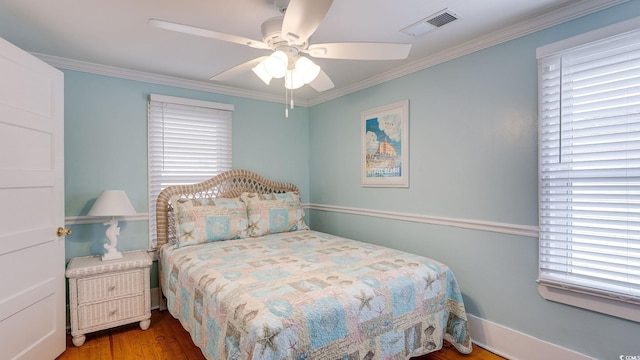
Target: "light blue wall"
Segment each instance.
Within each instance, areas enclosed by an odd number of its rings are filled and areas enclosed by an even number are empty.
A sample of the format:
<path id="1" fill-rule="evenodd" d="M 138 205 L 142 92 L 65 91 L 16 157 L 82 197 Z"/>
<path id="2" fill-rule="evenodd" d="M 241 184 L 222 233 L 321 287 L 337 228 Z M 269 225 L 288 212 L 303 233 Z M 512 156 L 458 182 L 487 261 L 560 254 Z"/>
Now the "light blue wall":
<path id="1" fill-rule="evenodd" d="M 300 187 L 304 203 L 308 201 L 309 187 L 308 108 L 298 107 L 289 112 L 289 118 L 284 117 L 283 105 L 274 103 L 158 85 L 67 70 L 63 70 L 65 77 L 65 184 L 66 216 L 85 216 L 102 189 L 124 189 L 138 213 L 148 213 L 147 176 L 147 101 L 150 93 L 182 97 L 231 104 L 235 106 L 233 117 L 233 167 L 255 171 L 273 180 L 292 182 Z M 73 233 L 66 238 L 66 258 L 103 253 L 104 234 L 105 228 L 102 224 L 72 225 Z M 148 248 L 148 221 L 143 221 L 119 222 L 121 229 L 117 248 L 122 251 Z"/>
<path id="2" fill-rule="evenodd" d="M 500 45 L 308 109 L 299 107 L 285 120 L 281 104 L 272 103 L 65 70 L 65 195 L 67 216 L 85 215 L 100 191 L 119 187 L 127 192 L 138 212 L 147 212 L 146 100 L 152 93 L 234 104 L 234 167 L 250 169 L 272 179 L 296 183 L 301 189 L 304 202 L 533 226 L 537 226 L 537 88 L 535 51 L 536 47 L 635 16 L 640 16 L 640 0 L 633 0 L 615 8 Z M 312 228 L 397 248 L 439 259 L 451 267 L 461 284 L 468 312 L 482 318 L 599 359 L 618 359 L 620 355 L 639 355 L 639 324 L 543 300 L 536 291 L 537 259 L 537 239 L 518 236 L 310 210 L 308 217 Z M 410 189 L 361 188 L 360 183 L 360 111 L 409 98 L 410 106 Z M 72 226 L 74 233 L 67 238 L 66 258 L 100 253 L 105 229 L 101 224 Z M 147 249 L 147 221 L 121 223 L 120 250 Z"/>
<path id="3" fill-rule="evenodd" d="M 537 67 L 535 51 L 537 47 L 597 28 L 640 15 L 640 0 L 634 0 L 614 8 L 453 60 L 395 80 L 310 108 L 310 199 L 311 203 L 531 226 L 537 226 Z M 538 293 L 536 284 L 538 251 L 536 238 L 319 211 L 311 211 L 311 225 L 314 229 L 384 245 L 435 258 L 451 266 L 461 285 L 468 311 L 476 316 L 599 359 L 618 359 L 620 355 L 640 355 L 640 324 L 544 300 Z M 360 186 L 360 111 L 404 100 L 410 100 L 410 189 L 364 188 Z"/>

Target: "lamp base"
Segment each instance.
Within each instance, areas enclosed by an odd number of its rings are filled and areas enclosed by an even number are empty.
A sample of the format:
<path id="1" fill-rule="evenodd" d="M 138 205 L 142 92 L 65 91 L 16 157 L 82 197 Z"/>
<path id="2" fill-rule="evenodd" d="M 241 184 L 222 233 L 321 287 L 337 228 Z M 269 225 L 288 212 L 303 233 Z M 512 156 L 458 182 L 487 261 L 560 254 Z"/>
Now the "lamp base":
<path id="1" fill-rule="evenodd" d="M 114 249 L 111 249 L 115 251 L 110 251 L 102 255 L 102 261 L 106 261 L 119 259 L 123 257 L 122 253 Z"/>
<path id="2" fill-rule="evenodd" d="M 117 241 L 117 237 L 120 229 L 117 225 L 118 223 L 114 216 L 104 225 L 109 225 L 105 233 L 105 234 L 109 242 L 108 244 L 104 244 L 104 248 L 108 251 L 102 255 L 102 261 L 119 259 L 123 257 L 122 253 L 119 252 L 116 248 Z"/>

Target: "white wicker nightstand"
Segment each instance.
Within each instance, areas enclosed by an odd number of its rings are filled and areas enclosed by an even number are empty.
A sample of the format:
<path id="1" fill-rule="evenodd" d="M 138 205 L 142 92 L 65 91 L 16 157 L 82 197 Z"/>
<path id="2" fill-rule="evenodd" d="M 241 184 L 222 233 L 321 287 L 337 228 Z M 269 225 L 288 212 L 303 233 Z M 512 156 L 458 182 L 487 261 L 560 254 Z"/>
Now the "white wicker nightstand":
<path id="1" fill-rule="evenodd" d="M 145 251 L 123 252 L 123 258 L 115 260 L 102 261 L 99 256 L 81 257 L 71 259 L 67 266 L 66 275 L 69 279 L 71 333 L 74 345 L 79 346 L 83 345 L 85 338 L 84 334 L 130 323 L 140 321 L 140 329 L 147 330 L 150 324 L 150 267 L 153 262 Z"/>

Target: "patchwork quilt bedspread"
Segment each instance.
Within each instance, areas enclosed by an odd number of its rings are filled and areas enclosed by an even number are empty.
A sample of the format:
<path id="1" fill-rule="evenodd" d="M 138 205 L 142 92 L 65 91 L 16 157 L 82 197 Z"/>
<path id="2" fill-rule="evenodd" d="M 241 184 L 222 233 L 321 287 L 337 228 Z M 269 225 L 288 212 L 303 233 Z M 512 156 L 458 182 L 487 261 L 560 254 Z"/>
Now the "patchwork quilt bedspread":
<path id="1" fill-rule="evenodd" d="M 443 338 L 450 342 L 462 353 L 471 353 L 471 344 L 462 297 L 454 275 L 446 265 L 431 259 L 391 249 L 310 230 L 304 230 L 252 238 L 214 242 L 177 248 L 168 244 L 161 249 L 162 273 L 162 286 L 171 314 L 179 319 L 208 359 L 406 359 L 441 349 Z"/>

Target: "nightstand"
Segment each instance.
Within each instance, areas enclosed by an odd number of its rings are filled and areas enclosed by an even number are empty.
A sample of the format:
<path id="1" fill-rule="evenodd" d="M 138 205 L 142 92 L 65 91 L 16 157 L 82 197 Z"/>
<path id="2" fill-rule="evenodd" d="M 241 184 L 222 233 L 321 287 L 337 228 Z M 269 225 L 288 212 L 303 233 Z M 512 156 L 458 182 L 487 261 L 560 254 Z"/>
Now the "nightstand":
<path id="1" fill-rule="evenodd" d="M 71 333 L 74 345 L 79 346 L 83 345 L 86 333 L 97 331 L 139 321 L 141 329 L 146 330 L 150 324 L 150 268 L 152 261 L 146 251 L 123 252 L 123 258 L 115 260 L 104 261 L 98 256 L 79 257 L 71 259 L 67 266 L 66 275 L 69 279 Z"/>

